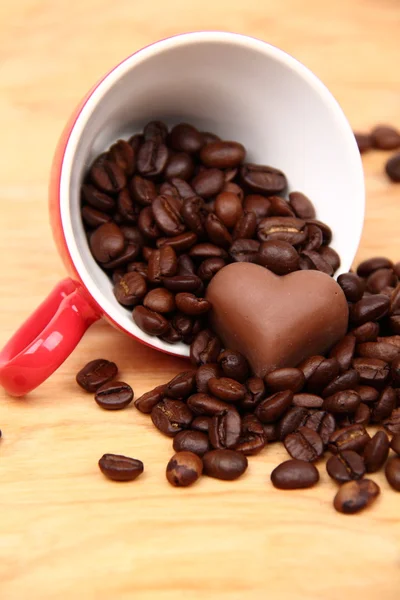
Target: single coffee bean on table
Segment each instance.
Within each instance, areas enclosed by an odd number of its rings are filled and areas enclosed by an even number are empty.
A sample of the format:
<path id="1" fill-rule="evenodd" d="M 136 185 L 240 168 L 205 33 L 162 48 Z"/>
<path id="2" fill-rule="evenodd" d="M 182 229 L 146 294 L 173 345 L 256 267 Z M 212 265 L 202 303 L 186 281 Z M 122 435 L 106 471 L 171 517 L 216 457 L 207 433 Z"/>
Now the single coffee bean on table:
<path id="1" fill-rule="evenodd" d="M 119 410 L 124 408 L 130 404 L 134 396 L 132 388 L 127 383 L 119 381 L 107 383 L 98 388 L 95 395 L 95 400 L 100 407 L 109 410 Z"/>
<path id="2" fill-rule="evenodd" d="M 302 460 L 292 459 L 284 462 L 277 466 L 271 473 L 271 480 L 275 488 L 286 490 L 293 489 L 302 489 L 311 487 L 319 481 L 319 473 L 316 467 L 312 463 Z"/>
<path id="3" fill-rule="evenodd" d="M 357 513 L 370 506 L 376 499 L 380 493 L 380 488 L 376 483 L 368 479 L 362 479 L 358 481 L 350 481 L 342 485 L 339 489 L 334 499 L 334 508 L 339 512 L 346 514 L 352 514 Z"/>
<path id="4" fill-rule="evenodd" d="M 122 455 L 110 454 L 104 454 L 100 459 L 98 464 L 101 471 L 106 477 L 115 481 L 131 481 L 135 479 L 143 473 L 144 467 L 142 461 Z"/>
<path id="5" fill-rule="evenodd" d="M 203 464 L 200 457 L 192 452 L 188 451 L 179 451 L 169 460 L 166 470 L 166 477 L 170 484 L 176 487 L 186 487 L 191 485 L 197 481 L 203 472 Z"/>
<path id="6" fill-rule="evenodd" d="M 87 392 L 96 392 L 98 388 L 112 380 L 118 375 L 118 368 L 116 364 L 105 359 L 96 359 L 86 364 L 78 373 L 76 376 L 77 383 Z"/>

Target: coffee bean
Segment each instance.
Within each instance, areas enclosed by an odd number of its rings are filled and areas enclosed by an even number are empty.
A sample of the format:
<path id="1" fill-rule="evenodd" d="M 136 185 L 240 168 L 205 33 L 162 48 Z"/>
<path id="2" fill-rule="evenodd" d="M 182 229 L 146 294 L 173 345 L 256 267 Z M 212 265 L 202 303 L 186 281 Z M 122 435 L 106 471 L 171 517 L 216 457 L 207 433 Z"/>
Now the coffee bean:
<path id="1" fill-rule="evenodd" d="M 364 449 L 364 454 L 363 454 L 367 472 L 369 473 L 379 471 L 386 461 L 389 453 L 389 440 L 387 434 L 382 431 L 378 431 L 366 445 Z"/>
<path id="2" fill-rule="evenodd" d="M 272 167 L 248 163 L 242 166 L 240 170 L 240 175 L 242 183 L 248 187 L 254 192 L 263 193 L 267 195 L 273 195 L 284 191 L 287 186 L 286 178 L 282 171 L 279 170 Z"/>
<path id="3" fill-rule="evenodd" d="M 313 364 L 311 372 L 306 369 L 307 361 L 303 362 L 299 367 L 304 373 L 306 380 L 306 387 L 307 391 L 313 394 L 319 394 L 330 382 L 336 378 L 339 373 L 340 366 L 336 358 L 332 357 L 332 358 L 322 360 Z M 312 364 L 311 358 L 308 364 Z"/>
<path id="4" fill-rule="evenodd" d="M 166 288 L 171 291 L 175 293 L 184 292 L 194 292 L 198 291 L 201 287 L 202 283 L 199 277 L 192 275 L 176 275 L 171 277 L 165 276 L 163 277 L 163 281 Z"/>
<path id="5" fill-rule="evenodd" d="M 284 445 L 289 454 L 295 459 L 304 460 L 308 462 L 313 462 L 319 459 L 323 455 L 324 447 L 322 440 L 318 433 L 313 430 L 303 426 L 299 428 L 296 432 L 290 434 L 284 438 Z"/>
<path id="6" fill-rule="evenodd" d="M 234 450 L 222 449 L 208 451 L 203 457 L 203 461 L 204 473 L 208 476 L 223 480 L 234 480 L 241 476 L 244 473 L 248 466 L 247 458 L 241 453 Z"/>
<path id="7" fill-rule="evenodd" d="M 142 233 L 138 227 L 130 225 L 122 225 L 120 228 L 123 234 L 125 239 L 128 243 L 135 244 L 140 247 L 145 246 L 145 239 Z"/>
<path id="8" fill-rule="evenodd" d="M 357 326 L 372 320 L 379 320 L 388 313 L 390 302 L 388 297 L 382 294 L 378 294 L 371 296 L 365 296 L 355 304 L 350 307 L 350 319 L 353 324 Z"/>
<path id="9" fill-rule="evenodd" d="M 395 387 L 399 387 L 400 383 L 400 357 L 394 359 L 391 365 L 391 374 Z"/>
<path id="10" fill-rule="evenodd" d="M 172 312 L 175 308 L 175 304 L 174 295 L 166 289 L 162 288 L 156 288 L 147 293 L 143 301 L 143 305 L 147 308 L 153 311 L 160 313 L 167 313 Z"/>
<path id="11" fill-rule="evenodd" d="M 81 190 L 82 188 L 82 195 L 87 204 L 98 211 L 107 213 L 113 211 L 115 207 L 115 200 L 110 196 L 98 190 L 95 186 L 88 184 L 83 184 Z"/>
<path id="12" fill-rule="evenodd" d="M 299 269 L 299 255 L 295 248 L 289 243 L 282 240 L 277 239 L 263 242 L 260 246 L 256 262 L 261 265 L 266 267 L 274 273 L 278 275 L 285 275 Z"/>
<path id="13" fill-rule="evenodd" d="M 375 342 L 367 342 L 357 345 L 357 354 L 361 357 L 375 358 L 382 360 L 386 362 L 391 362 L 400 355 L 400 349 L 393 345 L 384 341 Z"/>
<path id="14" fill-rule="evenodd" d="M 357 274 L 361 277 L 368 277 L 372 273 L 377 270 L 383 268 L 392 268 L 394 263 L 385 257 L 373 257 L 362 262 L 358 265 L 357 270 Z"/>
<path id="15" fill-rule="evenodd" d="M 330 435 L 328 448 L 334 454 L 348 450 L 352 450 L 359 453 L 363 451 L 370 438 L 370 437 L 364 426 L 358 424 L 354 424 L 337 430 Z"/>
<path id="16" fill-rule="evenodd" d="M 390 305 L 389 314 L 392 315 L 398 315 L 400 312 L 400 282 L 393 291 L 390 298 Z"/>
<path id="17" fill-rule="evenodd" d="M 355 351 L 355 347 L 356 341 L 354 335 L 345 335 L 331 350 L 329 356 L 336 359 L 339 364 L 341 372 L 345 372 L 350 368 Z"/>
<path id="18" fill-rule="evenodd" d="M 136 159 L 135 152 L 133 148 L 127 141 L 120 139 L 110 147 L 108 154 L 110 160 L 116 164 L 126 175 L 130 177 L 134 173 L 136 165 Z"/>
<path id="19" fill-rule="evenodd" d="M 334 414 L 343 414 L 354 413 L 359 405 L 361 401 L 360 397 L 357 393 L 352 390 L 347 390 L 338 392 L 331 396 L 329 396 L 324 399 L 323 408 L 328 411 Z"/>
<path id="20" fill-rule="evenodd" d="M 263 428 L 266 439 L 268 443 L 273 442 L 278 440 L 277 429 L 277 424 L 275 423 L 273 424 L 263 424 Z"/>
<path id="21" fill-rule="evenodd" d="M 334 499 L 334 508 L 339 512 L 346 514 L 353 514 L 359 512 L 372 504 L 380 493 L 380 489 L 378 485 L 372 481 L 367 479 L 363 479 L 359 481 L 350 481 L 342 485 L 339 489 Z"/>
<path id="22" fill-rule="evenodd" d="M 205 220 L 205 225 L 206 231 L 211 242 L 216 245 L 224 248 L 228 248 L 232 244 L 232 239 L 230 234 L 228 230 L 219 218 L 213 213 L 209 213 Z"/>
<path id="23" fill-rule="evenodd" d="M 342 391 L 352 389 L 357 392 L 355 388 L 359 381 L 359 375 L 357 371 L 353 369 L 351 369 L 339 375 L 334 379 L 322 390 L 321 395 L 324 398 L 335 394 Z"/>
<path id="24" fill-rule="evenodd" d="M 153 250 L 148 261 L 148 278 L 153 283 L 158 283 L 167 279 L 168 281 L 175 276 L 178 266 L 177 257 L 173 248 L 169 246 L 165 246 L 157 250 Z M 170 287 L 166 285 L 167 289 L 171 291 L 176 291 Z"/>
<path id="25" fill-rule="evenodd" d="M 173 127 L 169 135 L 169 142 L 171 147 L 175 150 L 185 152 L 192 154 L 199 152 L 204 144 L 204 140 L 202 134 L 192 125 L 185 123 L 181 123 Z"/>
<path id="26" fill-rule="evenodd" d="M 222 377 L 220 378 L 210 378 L 208 381 L 208 388 L 210 393 L 220 399 L 226 402 L 237 402 L 243 399 L 246 393 L 246 387 L 233 379 L 226 377 Z"/>
<path id="27" fill-rule="evenodd" d="M 234 228 L 232 236 L 233 240 L 244 239 L 250 239 L 254 236 L 257 226 L 257 220 L 256 215 L 252 212 L 244 212 L 242 216 L 238 220 Z"/>
<path id="28" fill-rule="evenodd" d="M 211 444 L 215 449 L 234 448 L 239 439 L 241 431 L 241 420 L 238 412 L 233 407 L 221 413 L 213 416 L 209 428 L 209 436 Z"/>
<path id="29" fill-rule="evenodd" d="M 289 195 L 289 201 L 292 208 L 298 218 L 303 219 L 314 219 L 316 215 L 315 213 L 315 209 L 312 203 L 309 198 L 300 192 L 291 192 Z"/>
<path id="30" fill-rule="evenodd" d="M 192 363 L 199 366 L 204 364 L 216 362 L 221 350 L 221 345 L 217 336 L 209 330 L 205 329 L 198 334 L 192 343 L 190 349 L 190 358 Z"/>
<path id="31" fill-rule="evenodd" d="M 324 260 L 331 265 L 334 273 L 339 269 L 341 262 L 340 258 L 338 254 L 334 249 L 329 246 L 321 246 L 318 251 Z"/>
<path id="32" fill-rule="evenodd" d="M 323 235 L 322 230 L 317 226 L 310 223 L 307 227 L 307 240 L 302 249 L 303 252 L 308 251 L 319 251 L 319 249 L 323 243 Z M 330 270 L 334 271 L 333 270 L 330 260 L 326 261 L 323 256 L 318 260 L 324 260 L 323 264 L 326 271 L 327 267 L 325 263 L 330 266 Z M 312 260 L 312 257 L 309 257 L 311 261 L 317 269 L 318 259 L 314 255 L 314 260 Z"/>
<path id="33" fill-rule="evenodd" d="M 257 240 L 243 239 L 238 239 L 234 241 L 229 250 L 229 253 L 232 259 L 236 262 L 257 262 L 258 255 L 260 244 Z"/>
<path id="34" fill-rule="evenodd" d="M 117 257 L 123 251 L 125 243 L 124 237 L 119 227 L 113 223 L 105 223 L 95 230 L 90 237 L 90 247 L 93 255 L 98 262 L 105 263 Z"/>
<path id="35" fill-rule="evenodd" d="M 139 173 L 148 177 L 152 177 L 160 175 L 165 169 L 168 159 L 168 149 L 165 144 L 157 140 L 151 139 L 145 141 L 138 150 L 136 167 Z"/>
<path id="36" fill-rule="evenodd" d="M 303 220 L 292 217 L 284 217 L 279 216 L 275 217 L 268 217 L 261 220 L 257 228 L 257 236 L 260 241 L 264 242 L 272 240 L 279 240 L 284 241 L 292 245 L 298 245 L 303 243 L 306 241 L 307 233 L 305 226 L 307 224 Z"/>
<path id="37" fill-rule="evenodd" d="M 342 288 L 347 300 L 350 302 L 358 302 L 362 298 L 364 290 L 363 282 L 356 274 L 352 273 L 345 273 L 338 276 L 337 282 Z"/>
<path id="38" fill-rule="evenodd" d="M 274 486 L 279 489 L 289 490 L 290 489 L 304 489 L 314 486 L 319 480 L 319 473 L 315 466 L 309 462 L 302 460 L 292 459 L 284 462 L 277 466 L 271 473 L 271 481 Z"/>
<path id="39" fill-rule="evenodd" d="M 193 294 L 185 292 L 181 293 L 178 293 L 175 298 L 176 305 L 179 310 L 184 313 L 193 316 L 204 314 L 210 310 L 211 306 L 209 302 L 203 298 L 198 298 Z"/>
<path id="40" fill-rule="evenodd" d="M 375 341 L 379 334 L 379 323 L 369 321 L 358 327 L 352 330 L 351 333 L 356 339 L 359 343 Z"/>
<path id="41" fill-rule="evenodd" d="M 269 196 L 270 206 L 270 214 L 274 216 L 281 216 L 296 217 L 291 207 L 287 201 L 283 198 L 279 196 Z"/>
<path id="42" fill-rule="evenodd" d="M 125 306 L 133 306 L 142 300 L 142 298 L 146 295 L 147 289 L 146 281 L 142 275 L 137 272 L 128 272 L 122 277 L 114 287 L 114 294 L 119 303 Z"/>
<path id="43" fill-rule="evenodd" d="M 188 451 L 179 451 L 169 460 L 166 470 L 166 477 L 170 484 L 177 487 L 186 487 L 193 484 L 194 482 L 198 480 L 202 473 L 203 469 L 203 464 L 201 458 L 192 452 Z"/>
<path id="44" fill-rule="evenodd" d="M 185 226 L 183 219 L 180 213 L 180 206 L 172 196 L 157 196 L 152 203 L 152 209 L 155 221 L 161 230 L 168 236 L 176 236 L 184 232 Z"/>
<path id="45" fill-rule="evenodd" d="M 218 357 L 218 362 L 225 376 L 234 379 L 239 382 L 243 383 L 248 376 L 249 372 L 249 367 L 246 359 L 243 355 L 236 351 L 232 350 L 223 350 Z"/>
<path id="46" fill-rule="evenodd" d="M 257 377 L 251 377 L 246 381 L 247 392 L 243 400 L 239 403 L 241 407 L 245 410 L 253 410 L 258 404 L 265 396 L 265 387 L 264 382 L 261 378 Z"/>
<path id="47" fill-rule="evenodd" d="M 198 277 L 204 281 L 208 281 L 212 279 L 212 278 L 219 270 L 225 266 L 225 261 L 221 258 L 211 258 L 203 261 L 200 265 L 197 272 Z"/>
<path id="48" fill-rule="evenodd" d="M 149 206 L 152 202 L 157 196 L 157 193 L 155 185 L 152 181 L 146 179 L 136 174 L 131 180 L 129 189 L 133 199 L 141 205 L 144 206 Z"/>
<path id="49" fill-rule="evenodd" d="M 203 139 L 204 141 L 204 145 L 218 141 L 220 141 L 220 137 L 213 133 L 209 132 L 202 132 Z"/>
<path id="50" fill-rule="evenodd" d="M 215 212 L 217 216 L 226 228 L 233 228 L 243 213 L 242 203 L 237 195 L 231 192 L 221 192 L 217 197 L 215 201 Z"/>
<path id="51" fill-rule="evenodd" d="M 361 154 L 372 148 L 372 140 L 370 135 L 362 133 L 356 132 L 354 134 L 358 148 Z"/>
<path id="52" fill-rule="evenodd" d="M 177 452 L 191 452 L 199 456 L 203 456 L 210 448 L 208 434 L 198 431 L 187 430 L 179 432 L 174 438 L 173 443 L 173 449 Z"/>
<path id="53" fill-rule="evenodd" d="M 179 152 L 171 155 L 168 159 L 165 169 L 164 174 L 166 178 L 170 180 L 174 178 L 180 178 L 184 180 L 188 180 L 192 177 L 194 170 L 194 164 L 192 159 L 190 155 L 184 152 Z"/>
<path id="54" fill-rule="evenodd" d="M 116 194 L 126 186 L 126 175 L 117 164 L 107 159 L 102 158 L 97 160 L 96 160 L 92 167 L 91 167 L 89 175 L 92 182 L 101 191 L 112 194 Z"/>
<path id="55" fill-rule="evenodd" d="M 243 204 L 243 207 L 246 212 L 253 212 L 255 215 L 258 221 L 272 214 L 271 207 L 271 203 L 270 199 L 263 196 L 259 194 L 250 194 L 245 197 Z"/>
<path id="56" fill-rule="evenodd" d="M 263 423 L 268 423 L 278 421 L 291 405 L 293 398 L 293 392 L 286 390 L 277 393 L 261 401 L 256 408 L 255 413 L 259 420 Z"/>
<path id="57" fill-rule="evenodd" d="M 388 461 L 385 468 L 385 474 L 388 482 L 391 487 L 396 491 L 400 491 L 400 457 L 391 457 Z"/>
<path id="58" fill-rule="evenodd" d="M 370 423 L 371 417 L 371 410 L 366 403 L 360 403 L 356 410 L 352 416 L 351 415 L 347 417 L 350 420 L 349 424 L 353 423 L 362 425 L 366 426 Z"/>
<path id="59" fill-rule="evenodd" d="M 312 269 L 320 271 L 325 273 L 332 277 L 333 274 L 333 269 L 330 263 L 324 260 L 324 259 L 318 252 L 306 250 L 302 250 L 299 256 L 305 256 L 311 261 Z"/>
<path id="60" fill-rule="evenodd" d="M 381 360 L 372 358 L 355 358 L 352 363 L 354 369 L 358 371 L 360 377 L 359 381 L 361 385 L 368 385 L 381 389 L 388 380 L 390 372 L 389 365 L 385 362 Z"/>
<path id="61" fill-rule="evenodd" d="M 394 273 L 392 269 L 382 268 L 377 270 L 370 274 L 367 280 L 366 289 L 373 294 L 377 294 L 381 293 L 384 288 L 388 286 L 393 286 L 397 284 L 397 277 Z"/>
<path id="62" fill-rule="evenodd" d="M 322 440 L 324 445 L 327 445 L 330 438 L 334 432 L 336 428 L 336 423 L 335 419 L 332 414 L 322 410 L 313 412 L 306 417 L 303 423 L 304 426 L 317 432 L 320 436 Z M 306 410 L 304 409 L 297 409 L 300 410 Z"/>
<path id="63" fill-rule="evenodd" d="M 227 259 L 228 255 L 225 250 L 221 248 L 214 244 L 208 243 L 200 243 L 192 247 L 189 254 L 192 258 L 197 259 L 220 258 Z"/>
<path id="64" fill-rule="evenodd" d="M 167 331 L 169 324 L 167 320 L 160 314 L 142 306 L 136 306 L 134 309 L 132 314 L 134 322 L 136 323 L 141 330 L 150 335 L 163 335 Z"/>
<path id="65" fill-rule="evenodd" d="M 353 480 L 357 480 L 362 478 L 367 470 L 363 459 L 360 455 L 353 451 L 343 451 L 329 458 L 326 464 L 327 471 L 331 478 L 340 483 L 344 483 Z"/>
<path id="66" fill-rule="evenodd" d="M 311 409 L 316 408 L 321 408 L 324 403 L 323 398 L 319 396 L 307 393 L 301 393 L 299 394 L 295 394 L 293 398 L 293 405 L 299 407 L 307 408 Z"/>
<path id="67" fill-rule="evenodd" d="M 289 390 L 295 393 L 300 391 L 303 387 L 305 383 L 305 378 L 303 373 L 300 369 L 285 367 L 287 368 L 276 369 L 265 376 L 264 380 L 268 388 L 268 391 L 273 393 L 285 390 Z"/>
<path id="68" fill-rule="evenodd" d="M 389 317 L 389 321 L 390 329 L 391 333 L 396 334 L 400 334 L 400 315 L 394 315 Z"/>
<path id="69" fill-rule="evenodd" d="M 101 265 L 103 269 L 108 270 L 115 269 L 125 265 L 130 262 L 134 260 L 139 255 L 140 249 L 137 244 L 127 244 L 127 245 L 120 255 L 116 258 Z"/>
<path id="70" fill-rule="evenodd" d="M 309 415 L 309 411 L 305 408 L 295 406 L 289 409 L 282 418 L 278 421 L 276 428 L 276 439 L 282 440 L 290 434 L 296 431 L 305 424 L 306 420 Z"/>
<path id="71" fill-rule="evenodd" d="M 161 121 L 152 121 L 147 123 L 143 131 L 143 135 L 145 140 L 152 140 L 160 142 L 165 140 L 168 133 L 168 129 L 166 125 Z"/>
<path id="72" fill-rule="evenodd" d="M 391 433 L 396 435 L 400 433 L 400 408 L 395 408 L 392 413 L 390 417 L 383 422 L 384 427 Z"/>
<path id="73" fill-rule="evenodd" d="M 197 241 L 197 237 L 195 233 L 191 232 L 184 232 L 182 234 L 170 237 L 164 238 L 159 238 L 156 242 L 157 248 L 161 249 L 164 247 L 169 247 L 173 248 L 176 253 L 187 252 Z"/>
<path id="74" fill-rule="evenodd" d="M 99 461 L 99 467 L 102 473 L 108 478 L 115 481 L 130 481 L 134 480 L 143 473 L 144 467 L 142 461 L 121 455 L 111 454 L 104 454 Z"/>
<path id="75" fill-rule="evenodd" d="M 186 371 L 180 373 L 176 376 L 168 383 L 166 387 L 165 394 L 169 397 L 177 399 L 185 399 L 194 392 L 195 380 L 195 373 L 192 371 Z"/>
<path id="76" fill-rule="evenodd" d="M 111 221 L 111 216 L 105 213 L 88 206 L 83 206 L 81 209 L 81 213 L 83 221 L 88 227 L 95 228 L 99 227 Z"/>
<path id="77" fill-rule="evenodd" d="M 395 408 L 397 399 L 395 390 L 391 387 L 387 386 L 380 395 L 379 399 L 373 409 L 372 414 L 372 421 L 375 423 L 379 423 L 390 416 Z"/>
<path id="78" fill-rule="evenodd" d="M 386 163 L 385 168 L 385 170 L 389 178 L 394 182 L 400 182 L 400 154 L 396 154 L 390 158 Z"/>
<path id="79" fill-rule="evenodd" d="M 203 433 L 208 433 L 211 422 L 211 418 L 203 415 L 194 418 L 191 424 L 191 428 L 196 431 L 205 432 Z M 208 440 L 208 435 L 207 438 Z"/>
<path id="80" fill-rule="evenodd" d="M 232 408 L 229 404 L 221 400 L 209 395 L 205 393 L 198 393 L 192 395 L 188 398 L 187 403 L 188 407 L 192 410 L 194 414 L 199 415 L 203 415 L 212 417 L 217 414 L 222 414 L 228 411 Z"/>
<path id="81" fill-rule="evenodd" d="M 249 414 L 242 418 L 241 427 L 241 431 L 239 439 L 234 448 L 235 450 L 240 452 L 247 456 L 257 454 L 266 446 L 267 442 L 263 427 L 259 420 L 253 414 Z"/>
<path id="82" fill-rule="evenodd" d="M 100 407 L 109 410 L 119 410 L 124 408 L 129 405 L 133 398 L 133 390 L 127 383 L 118 381 L 116 382 L 108 382 L 97 389 L 95 396 L 95 400 Z"/>
<path id="83" fill-rule="evenodd" d="M 223 169 L 235 167 L 239 165 L 244 160 L 245 154 L 245 150 L 243 146 L 237 142 L 221 141 L 216 141 L 208 144 L 203 147 L 200 153 L 200 159 L 205 166 L 210 167 L 215 167 Z"/>
<path id="84" fill-rule="evenodd" d="M 161 385 L 156 387 L 152 390 L 147 392 L 135 400 L 134 404 L 137 409 L 141 412 L 146 414 L 150 414 L 153 408 L 163 399 L 165 395 L 166 385 Z"/>
<path id="85" fill-rule="evenodd" d="M 221 371 L 219 365 L 215 364 L 204 364 L 197 369 L 195 377 L 197 391 L 201 393 L 208 393 L 208 381 L 212 378 L 218 377 L 221 375 Z"/>
<path id="86" fill-rule="evenodd" d="M 191 183 L 195 193 L 203 198 L 210 198 L 217 195 L 222 191 L 225 181 L 223 172 L 216 168 L 210 168 L 200 172 L 193 178 Z"/>
<path id="87" fill-rule="evenodd" d="M 178 270 L 177 273 L 179 275 L 195 275 L 196 269 L 193 261 L 188 254 L 181 254 L 177 259 Z M 187 234 L 182 234 L 185 235 Z"/>
<path id="88" fill-rule="evenodd" d="M 379 391 L 376 389 L 370 386 L 361 385 L 357 385 L 352 388 L 353 389 L 358 393 L 363 403 L 370 403 L 374 402 L 378 399 L 379 395 Z"/>
<path id="89" fill-rule="evenodd" d="M 153 212 L 151 207 L 147 206 L 141 210 L 138 220 L 138 225 L 139 229 L 144 236 L 150 240 L 154 240 L 158 239 L 161 235 L 161 231 L 158 226 L 154 218 Z M 147 259 L 143 251 L 143 256 L 147 261 Z"/>
<path id="90" fill-rule="evenodd" d="M 390 150 L 400 148 L 400 133 L 394 128 L 390 126 L 383 125 L 379 125 L 374 128 L 371 132 L 371 139 L 373 147 L 383 150 Z"/>
<path id="91" fill-rule="evenodd" d="M 188 429 L 193 418 L 193 414 L 189 407 L 182 401 L 169 398 L 165 398 L 154 406 L 151 412 L 151 419 L 156 428 L 166 435 L 172 437 L 184 429 Z"/>
<path id="92" fill-rule="evenodd" d="M 392 439 L 390 443 L 390 448 L 398 455 L 400 455 L 400 434 L 395 434 Z"/>
<path id="93" fill-rule="evenodd" d="M 76 376 L 76 381 L 84 390 L 92 393 L 97 391 L 102 386 L 117 377 L 118 369 L 116 364 L 105 359 L 96 359 L 86 364 L 78 373 Z"/>

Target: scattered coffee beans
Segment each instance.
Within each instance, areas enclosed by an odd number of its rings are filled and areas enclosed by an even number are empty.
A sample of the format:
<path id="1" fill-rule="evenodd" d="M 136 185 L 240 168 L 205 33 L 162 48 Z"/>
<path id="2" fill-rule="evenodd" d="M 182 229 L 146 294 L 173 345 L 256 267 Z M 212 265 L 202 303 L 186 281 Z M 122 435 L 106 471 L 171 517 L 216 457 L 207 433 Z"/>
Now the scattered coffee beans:
<path id="1" fill-rule="evenodd" d="M 111 454 L 104 454 L 99 461 L 99 467 L 103 474 L 110 479 L 117 481 L 130 481 L 135 479 L 143 472 L 144 468 L 143 463 L 139 460 L 121 455 Z"/>
<path id="2" fill-rule="evenodd" d="M 188 451 L 178 451 L 170 460 L 166 469 L 166 477 L 170 484 L 177 487 L 186 487 L 191 485 L 198 480 L 202 473 L 203 469 L 203 464 L 201 458 L 195 453 Z"/>
<path id="3" fill-rule="evenodd" d="M 104 359 L 96 359 L 86 364 L 77 374 L 76 379 L 77 383 L 85 390 L 89 392 L 96 392 L 101 386 L 115 378 L 118 372 L 118 369 L 115 363 L 109 361 Z"/>
<path id="4" fill-rule="evenodd" d="M 312 487 L 314 485 L 319 481 L 319 473 L 316 467 L 311 463 L 301 460 L 292 459 L 282 463 L 273 470 L 271 474 L 271 481 L 276 488 L 287 490 L 290 489 L 300 489 Z"/>
<path id="5" fill-rule="evenodd" d="M 376 499 L 380 492 L 379 486 L 373 481 L 367 479 L 363 479 L 358 481 L 349 481 L 341 486 L 334 499 L 334 508 L 339 512 L 346 514 L 353 514 L 359 512 L 373 503 Z"/>

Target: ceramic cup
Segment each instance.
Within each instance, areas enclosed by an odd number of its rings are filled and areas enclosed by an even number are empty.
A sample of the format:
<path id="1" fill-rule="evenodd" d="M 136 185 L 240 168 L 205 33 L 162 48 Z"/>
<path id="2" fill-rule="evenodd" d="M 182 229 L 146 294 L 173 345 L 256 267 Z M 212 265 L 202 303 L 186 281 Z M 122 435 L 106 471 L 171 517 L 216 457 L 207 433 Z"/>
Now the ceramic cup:
<path id="1" fill-rule="evenodd" d="M 200 129 L 214 132 L 222 138 L 240 141 L 248 149 L 247 160 L 277 167 L 287 175 L 290 190 L 301 190 L 313 200 L 319 219 L 328 223 L 334 232 L 333 245 L 341 257 L 341 271 L 349 270 L 359 243 L 364 217 L 364 184 L 360 156 L 350 127 L 340 107 L 325 86 L 308 69 L 286 53 L 262 41 L 237 34 L 217 32 L 200 32 L 181 35 L 160 41 L 133 54 L 108 73 L 91 91 L 78 108 L 63 134 L 54 159 L 50 190 L 50 209 L 53 232 L 70 277 L 60 282 L 0 353 L 0 382 L 11 395 L 23 395 L 42 383 L 69 355 L 88 327 L 101 317 L 130 336 L 156 349 L 176 355 L 189 356 L 188 346 L 181 344 L 171 345 L 141 331 L 132 320 L 131 313 L 115 301 L 111 281 L 95 262 L 90 252 L 80 216 L 80 187 L 86 171 L 94 158 L 118 138 L 128 138 L 151 120 L 160 119 L 171 125 L 183 121 L 194 124 Z"/>

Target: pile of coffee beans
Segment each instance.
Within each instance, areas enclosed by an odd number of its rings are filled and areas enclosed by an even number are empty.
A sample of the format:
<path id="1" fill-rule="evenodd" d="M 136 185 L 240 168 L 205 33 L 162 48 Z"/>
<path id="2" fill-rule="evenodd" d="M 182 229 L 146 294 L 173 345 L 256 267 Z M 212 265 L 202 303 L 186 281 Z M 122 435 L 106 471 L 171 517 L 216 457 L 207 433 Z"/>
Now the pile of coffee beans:
<path id="1" fill-rule="evenodd" d="M 316 219 L 315 210 L 310 200 L 301 192 L 291 192 L 285 200 L 287 182 L 284 173 L 272 167 L 245 162 L 246 149 L 238 142 L 224 141 L 214 134 L 199 131 L 191 125 L 182 123 L 169 130 L 163 122 L 153 121 L 146 125 L 142 133 L 133 135 L 128 141 L 120 139 L 94 161 L 82 186 L 81 213 L 93 257 L 113 281 L 115 297 L 120 304 L 132 311 L 134 321 L 146 334 L 154 335 L 171 344 L 179 342 L 190 344 L 199 332 L 206 328 L 206 315 L 211 306 L 204 298 L 206 288 L 215 274 L 226 264 L 237 261 L 255 262 L 280 275 L 301 269 L 317 269 L 332 276 L 340 264 L 340 256 L 329 246 L 332 236 L 331 228 Z"/>
<path id="2" fill-rule="evenodd" d="M 385 150 L 386 151 L 400 149 L 400 132 L 394 127 L 386 125 L 378 125 L 368 133 L 355 132 L 355 137 L 360 153 L 373 149 Z M 394 182 L 400 182 L 400 153 L 396 153 L 392 157 L 388 159 L 385 166 L 385 170 L 389 178 Z"/>

